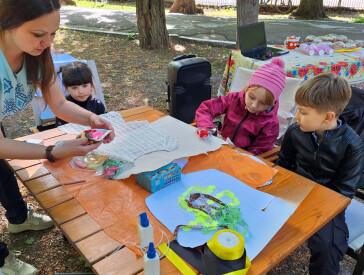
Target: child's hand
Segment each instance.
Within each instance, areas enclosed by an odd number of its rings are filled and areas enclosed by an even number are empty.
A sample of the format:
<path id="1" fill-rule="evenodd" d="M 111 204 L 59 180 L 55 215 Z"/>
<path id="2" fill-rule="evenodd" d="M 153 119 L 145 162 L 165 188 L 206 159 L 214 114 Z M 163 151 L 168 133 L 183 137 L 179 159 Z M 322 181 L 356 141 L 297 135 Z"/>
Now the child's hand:
<path id="1" fill-rule="evenodd" d="M 103 143 L 109 143 L 114 139 L 115 135 L 114 129 L 110 123 L 99 116 L 95 114 L 91 114 L 93 115 L 90 115 L 90 124 L 91 128 L 98 129 L 105 129 L 113 131 L 103 139 Z"/>
<path id="2" fill-rule="evenodd" d="M 55 147 L 52 151 L 52 155 L 57 159 L 59 159 L 67 157 L 79 156 L 83 156 L 92 151 L 98 148 L 98 147 L 103 143 L 99 142 L 92 144 L 88 144 L 88 139 L 86 138 L 81 138 L 77 139 L 69 140 L 63 142 L 61 145 Z"/>

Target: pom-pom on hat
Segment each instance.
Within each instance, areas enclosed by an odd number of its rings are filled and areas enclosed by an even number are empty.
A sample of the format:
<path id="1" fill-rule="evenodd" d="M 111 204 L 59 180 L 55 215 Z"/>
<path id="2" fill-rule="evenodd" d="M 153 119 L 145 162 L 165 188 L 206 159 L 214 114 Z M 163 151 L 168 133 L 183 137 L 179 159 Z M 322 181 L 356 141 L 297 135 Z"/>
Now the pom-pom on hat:
<path id="1" fill-rule="evenodd" d="M 274 96 L 274 100 L 278 99 L 285 86 L 286 82 L 286 77 L 284 69 L 285 63 L 281 58 L 276 57 L 271 60 L 270 63 L 263 65 L 256 70 L 249 80 L 246 87 L 249 88 L 250 86 L 257 85 L 262 87 L 271 92 Z"/>

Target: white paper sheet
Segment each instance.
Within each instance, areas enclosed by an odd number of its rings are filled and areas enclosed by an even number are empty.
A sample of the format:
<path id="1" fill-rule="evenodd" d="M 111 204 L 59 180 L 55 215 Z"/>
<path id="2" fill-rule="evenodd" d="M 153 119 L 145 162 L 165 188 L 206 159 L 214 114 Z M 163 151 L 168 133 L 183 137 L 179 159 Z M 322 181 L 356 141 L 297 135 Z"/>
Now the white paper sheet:
<path id="1" fill-rule="evenodd" d="M 115 129 L 115 137 L 114 141 L 108 144 L 103 144 L 94 152 L 96 153 L 110 156 L 114 156 L 130 162 L 134 162 L 138 158 L 149 153 L 156 151 L 172 151 L 178 148 L 178 139 L 155 127 L 154 127 L 147 121 L 133 121 L 135 122 L 121 123 Z"/>
<path id="2" fill-rule="evenodd" d="M 69 123 L 58 127 L 59 130 L 65 133 L 73 134 L 77 135 L 81 133 L 85 130 L 90 129 L 90 127 L 71 123 Z M 110 122 L 114 128 L 114 129 L 120 124 L 125 122 L 121 115 L 114 111 L 112 111 L 105 114 L 99 115 Z"/>
<path id="3" fill-rule="evenodd" d="M 227 144 L 226 142 L 211 135 L 208 139 L 203 140 L 199 139 L 196 133 L 196 128 L 169 116 L 165 117 L 151 123 L 155 127 L 178 139 L 179 146 L 176 150 L 168 152 L 162 151 L 153 152 L 142 156 L 134 161 L 134 167 L 127 171 L 119 175 L 118 179 L 126 178 L 133 174 L 149 171 L 153 171 L 163 166 L 168 164 L 174 160 L 179 158 L 193 156 L 201 154 L 206 154 L 207 152 L 214 151 L 220 148 L 223 144 Z"/>
<path id="4" fill-rule="evenodd" d="M 245 238 L 245 246 L 249 259 L 253 260 L 268 243 L 292 214 L 298 206 L 290 204 L 281 199 L 259 191 L 248 186 L 231 176 L 214 169 L 211 169 L 184 175 L 181 181 L 165 188 L 153 194 L 146 199 L 147 206 L 153 215 L 173 233 L 177 225 L 188 225 L 189 221 L 195 220 L 194 215 L 186 210 L 181 208 L 178 203 L 178 199 L 189 187 L 194 186 L 206 187 L 213 184 L 217 187 L 212 195 L 225 190 L 231 190 L 240 201 L 240 206 L 243 218 L 249 226 L 249 231 Z M 178 235 L 178 241 L 182 246 L 189 247 L 194 247 L 202 245 L 212 238 L 214 232 L 207 234 L 203 234 L 198 230 L 184 231 L 180 229 Z"/>
<path id="5" fill-rule="evenodd" d="M 164 131 L 152 126 L 148 121 L 136 121 L 125 123 L 121 115 L 115 112 L 110 112 L 102 116 L 111 123 L 115 131 L 115 139 L 110 144 L 102 144 L 94 153 L 111 156 L 130 162 L 133 162 L 141 156 L 156 151 L 164 150 L 167 151 L 172 151 L 178 148 L 178 140 Z M 65 124 L 58 128 L 62 131 L 73 134 L 79 134 L 89 127 L 73 124 Z"/>

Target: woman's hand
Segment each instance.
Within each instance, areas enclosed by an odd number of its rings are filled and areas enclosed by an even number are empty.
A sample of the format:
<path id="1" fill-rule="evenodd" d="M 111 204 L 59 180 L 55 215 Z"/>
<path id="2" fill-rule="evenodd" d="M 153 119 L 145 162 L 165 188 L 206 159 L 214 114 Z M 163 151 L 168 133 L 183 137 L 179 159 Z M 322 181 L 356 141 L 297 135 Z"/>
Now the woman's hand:
<path id="1" fill-rule="evenodd" d="M 98 148 L 102 143 L 100 142 L 93 144 L 88 145 L 88 139 L 86 138 L 80 138 L 76 139 L 70 140 L 64 142 L 62 145 L 54 147 L 52 151 L 52 155 L 57 159 L 59 159 L 67 157 L 79 156 L 83 156 L 92 151 Z"/>
<path id="2" fill-rule="evenodd" d="M 114 139 L 115 135 L 115 133 L 111 123 L 105 120 L 99 116 L 95 114 L 91 114 L 89 120 L 91 128 L 95 128 L 111 130 L 112 132 L 103 139 L 103 143 L 109 143 Z"/>

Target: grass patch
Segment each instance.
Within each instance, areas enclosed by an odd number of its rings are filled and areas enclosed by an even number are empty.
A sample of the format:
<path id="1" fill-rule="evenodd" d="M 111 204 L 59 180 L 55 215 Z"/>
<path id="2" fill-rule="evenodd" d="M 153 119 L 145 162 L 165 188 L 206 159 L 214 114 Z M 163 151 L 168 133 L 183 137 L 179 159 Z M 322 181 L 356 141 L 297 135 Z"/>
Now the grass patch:
<path id="1" fill-rule="evenodd" d="M 221 17 L 232 18 L 236 18 L 237 16 L 237 12 L 235 8 L 234 7 L 220 8 L 209 8 L 203 7 L 204 13 L 204 15 L 214 17 Z"/>
<path id="2" fill-rule="evenodd" d="M 85 0 L 74 0 L 77 6 L 77 7 L 88 8 L 98 8 L 114 10 L 129 11 L 136 11 L 136 9 L 135 2 L 127 2 L 123 3 L 117 2 L 100 2 Z"/>
<path id="3" fill-rule="evenodd" d="M 354 20 L 354 23 L 364 23 L 364 17 L 359 16 L 358 18 Z"/>

